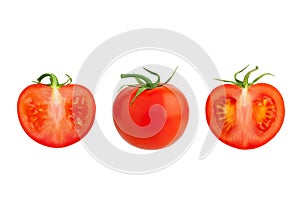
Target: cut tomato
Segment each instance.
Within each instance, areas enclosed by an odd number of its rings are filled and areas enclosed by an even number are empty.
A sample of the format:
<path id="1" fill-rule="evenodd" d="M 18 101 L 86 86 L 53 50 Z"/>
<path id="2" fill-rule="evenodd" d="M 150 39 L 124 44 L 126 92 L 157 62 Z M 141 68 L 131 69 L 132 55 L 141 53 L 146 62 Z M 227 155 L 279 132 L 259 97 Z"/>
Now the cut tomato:
<path id="1" fill-rule="evenodd" d="M 56 78 L 53 74 L 47 74 L 37 80 L 41 81 L 45 76 L 50 76 L 52 80 L 52 84 L 46 85 L 40 83 L 28 86 L 22 92 L 19 97 L 17 106 L 18 110 L 18 115 L 20 123 L 27 135 L 40 144 L 51 147 L 63 147 L 68 146 L 77 142 L 87 134 L 93 124 L 95 116 L 95 104 L 93 96 L 87 88 L 77 84 L 59 84 Z"/>
<path id="2" fill-rule="evenodd" d="M 269 84 L 263 83 L 253 84 L 265 75 L 270 75 L 269 73 L 261 75 L 252 83 L 248 83 L 248 78 L 252 72 L 259 68 L 256 68 L 247 73 L 243 81 L 241 81 L 236 78 L 237 74 L 245 70 L 245 68 L 235 74 L 235 80 L 234 84 L 228 84 L 222 85 L 214 89 L 210 94 L 207 100 L 206 107 L 206 118 L 210 128 L 217 138 L 226 144 L 239 149 L 251 149 L 256 148 L 265 144 L 273 138 L 281 128 L 285 114 L 284 101 L 280 93 L 276 88 Z M 224 81 L 228 83 L 232 81 Z"/>

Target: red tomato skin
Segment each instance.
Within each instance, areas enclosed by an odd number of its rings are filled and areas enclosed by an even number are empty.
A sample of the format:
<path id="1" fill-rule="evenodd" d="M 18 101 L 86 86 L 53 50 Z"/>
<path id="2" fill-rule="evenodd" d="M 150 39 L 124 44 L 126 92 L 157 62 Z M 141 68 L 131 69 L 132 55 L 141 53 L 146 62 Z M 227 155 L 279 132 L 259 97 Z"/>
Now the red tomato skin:
<path id="1" fill-rule="evenodd" d="M 134 97 L 137 91 L 137 88 L 132 88 L 128 87 L 122 90 L 115 99 L 113 107 L 113 117 L 115 126 L 121 137 L 130 144 L 138 148 L 151 150 L 160 149 L 169 146 L 179 139 L 184 132 L 188 123 L 189 111 L 188 103 L 184 95 L 175 87 L 169 84 L 157 88 L 145 91 L 139 95 L 135 101 L 131 104 L 130 103 Z M 143 135 L 142 127 L 149 126 L 152 120 L 149 115 L 150 108 L 154 105 L 161 105 L 165 113 L 165 119 L 155 123 L 161 123 L 162 126 L 160 130 L 156 132 L 153 128 L 152 130 L 154 134 L 148 137 Z M 122 129 L 120 125 L 125 118 L 129 118 L 134 122 L 127 125 L 125 124 L 126 127 Z M 118 118 L 115 116 L 122 114 L 122 118 Z M 120 107 L 120 104 L 125 105 Z M 165 122 L 160 122 L 165 120 Z"/>
<path id="2" fill-rule="evenodd" d="M 69 146 L 81 140 L 88 132 L 91 128 L 95 119 L 96 105 L 92 94 L 88 89 L 81 85 L 75 84 L 71 84 L 55 89 L 43 84 L 33 84 L 24 89 L 19 96 L 17 104 L 17 108 L 18 118 L 23 129 L 28 136 L 39 144 L 49 147 L 58 148 Z"/>
<path id="3" fill-rule="evenodd" d="M 274 86 L 264 83 L 260 83 L 253 85 L 246 89 L 244 89 L 238 86 L 230 84 L 226 84 L 216 87 L 210 94 L 206 103 L 206 119 L 209 126 L 215 136 L 224 143 L 235 148 L 242 149 L 253 149 L 262 146 L 271 140 L 279 131 L 284 121 L 285 111 L 284 101 L 281 94 Z M 221 126 L 216 115 L 216 109 L 214 104 L 221 98 L 233 99 L 235 109 L 234 114 L 235 112 L 234 122 L 229 131 L 225 130 L 227 124 Z M 259 118 L 259 114 L 255 114 L 255 107 L 261 99 L 269 97 L 272 99 L 272 103 L 276 108 L 276 115 L 270 123 L 268 128 L 265 130 L 261 130 L 258 126 L 257 118 Z"/>

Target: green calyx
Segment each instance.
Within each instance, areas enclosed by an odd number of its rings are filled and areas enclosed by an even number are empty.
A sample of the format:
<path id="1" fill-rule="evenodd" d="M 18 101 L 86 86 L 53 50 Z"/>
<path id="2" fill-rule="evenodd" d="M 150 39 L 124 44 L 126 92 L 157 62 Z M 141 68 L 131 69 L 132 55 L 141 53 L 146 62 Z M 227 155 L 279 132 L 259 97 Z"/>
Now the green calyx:
<path id="1" fill-rule="evenodd" d="M 60 84 L 57 78 L 54 74 L 50 73 L 46 73 L 42 75 L 36 80 L 38 81 L 31 81 L 38 84 L 42 84 L 41 82 L 45 77 L 49 77 L 50 83 L 48 84 L 43 84 L 49 86 L 52 88 L 59 88 L 66 85 L 70 84 L 72 82 L 72 78 L 69 75 L 65 74 L 68 78 L 66 82 Z"/>
<path id="2" fill-rule="evenodd" d="M 249 78 L 251 74 L 259 69 L 257 65 L 254 69 L 253 69 L 246 73 L 246 75 L 244 77 L 243 81 L 239 80 L 236 76 L 245 70 L 250 66 L 248 64 L 246 67 L 239 71 L 234 74 L 234 81 L 231 81 L 219 79 L 214 79 L 222 82 L 231 83 L 238 86 L 242 88 L 247 88 L 253 85 L 259 80 L 263 77 L 267 75 L 275 76 L 273 74 L 269 73 L 265 73 L 261 75 L 256 78 L 251 82 L 249 84 Z"/>
<path id="3" fill-rule="evenodd" d="M 160 83 L 160 75 L 144 67 L 143 68 L 144 70 L 153 75 L 157 77 L 157 78 L 156 82 L 152 82 L 149 78 L 143 75 L 139 74 L 121 74 L 121 78 L 135 78 L 138 84 L 136 85 L 125 85 L 121 86 L 120 90 L 124 87 L 135 87 L 139 88 L 136 93 L 130 104 L 133 104 L 136 99 L 140 94 L 146 90 L 150 90 L 155 88 L 160 87 L 166 84 L 171 80 L 175 73 L 178 67 L 176 67 L 172 74 L 164 83 Z"/>

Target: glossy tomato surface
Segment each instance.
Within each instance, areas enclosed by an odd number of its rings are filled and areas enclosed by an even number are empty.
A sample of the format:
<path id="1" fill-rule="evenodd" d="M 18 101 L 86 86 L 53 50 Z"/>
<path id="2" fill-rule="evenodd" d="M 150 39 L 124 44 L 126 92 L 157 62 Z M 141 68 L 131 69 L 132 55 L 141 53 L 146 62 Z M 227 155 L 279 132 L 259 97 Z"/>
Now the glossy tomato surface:
<path id="1" fill-rule="evenodd" d="M 43 84 L 35 84 L 29 86 L 23 90 L 19 97 L 17 105 L 18 116 L 22 127 L 27 134 L 27 135 L 40 144 L 51 147 L 63 147 L 68 146 L 77 142 L 87 134 L 91 127 L 94 121 L 96 108 L 93 96 L 88 89 L 80 85 L 75 84 L 71 84 L 57 88 L 52 88 Z"/>
<path id="2" fill-rule="evenodd" d="M 264 83 L 259 83 L 248 87 L 249 88 L 242 88 L 238 86 L 230 84 L 225 84 L 214 89 L 209 96 L 206 103 L 206 118 L 210 128 L 217 138 L 226 144 L 239 149 L 251 149 L 256 148 L 265 144 L 273 138 L 281 128 L 284 119 L 285 111 L 283 98 L 278 90 L 271 85 Z"/>
<path id="3" fill-rule="evenodd" d="M 133 103 L 131 103 L 138 89 L 134 87 L 127 87 L 120 92 L 115 99 L 113 105 L 113 118 L 115 126 L 120 135 L 130 144 L 139 148 L 146 149 L 159 149 L 170 145 L 176 141 L 183 133 L 187 125 L 189 116 L 189 109 L 187 100 L 181 91 L 172 85 L 168 84 L 150 90 L 146 90 L 137 97 Z"/>

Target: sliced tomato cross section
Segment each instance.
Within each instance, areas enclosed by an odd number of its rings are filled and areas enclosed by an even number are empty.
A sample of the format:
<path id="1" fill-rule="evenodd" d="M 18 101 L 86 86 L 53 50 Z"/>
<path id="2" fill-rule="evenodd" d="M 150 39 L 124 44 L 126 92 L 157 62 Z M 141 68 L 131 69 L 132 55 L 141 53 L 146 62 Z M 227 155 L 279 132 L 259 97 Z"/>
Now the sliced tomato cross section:
<path id="1" fill-rule="evenodd" d="M 56 77 L 52 74 L 47 74 L 38 79 L 40 81 L 45 77 L 50 76 L 51 84 L 48 85 L 39 83 L 31 85 L 25 88 L 19 96 L 17 107 L 19 120 L 24 131 L 35 141 L 43 145 L 51 147 L 65 147 L 77 142 L 87 134 L 91 127 L 94 121 L 96 108 L 93 96 L 89 90 L 82 85 L 74 84 L 59 84 Z"/>
<path id="2" fill-rule="evenodd" d="M 265 144 L 273 138 L 281 128 L 284 118 L 285 112 L 284 101 L 279 91 L 272 85 L 264 83 L 253 84 L 262 77 L 271 74 L 267 73 L 262 75 L 256 79 L 252 83 L 248 83 L 248 78 L 252 72 L 259 68 L 256 68 L 247 73 L 243 81 L 237 80 L 236 75 L 246 69 L 245 68 L 235 74 L 235 82 L 231 82 L 234 84 L 224 84 L 214 89 L 209 96 L 206 103 L 206 117 L 209 127 L 219 140 L 230 146 L 241 149 L 251 149 L 256 148 Z M 224 81 L 228 83 L 232 81 Z"/>

